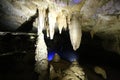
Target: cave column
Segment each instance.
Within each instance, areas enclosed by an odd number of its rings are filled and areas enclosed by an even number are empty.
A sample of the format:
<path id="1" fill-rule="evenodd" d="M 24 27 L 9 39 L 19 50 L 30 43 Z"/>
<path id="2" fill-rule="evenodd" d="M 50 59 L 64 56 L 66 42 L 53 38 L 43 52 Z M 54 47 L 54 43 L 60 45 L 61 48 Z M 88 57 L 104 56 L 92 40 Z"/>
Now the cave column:
<path id="1" fill-rule="evenodd" d="M 44 12 L 45 14 L 45 9 L 39 9 L 38 25 L 38 35 L 36 45 L 36 50 L 35 55 L 36 53 L 35 58 L 36 62 L 35 66 L 35 70 L 39 75 L 39 80 L 48 80 L 48 63 L 47 56 L 48 52 L 47 51 L 47 47 L 44 40 L 44 33 L 43 35 L 42 31 L 44 27 L 45 16 Z"/>

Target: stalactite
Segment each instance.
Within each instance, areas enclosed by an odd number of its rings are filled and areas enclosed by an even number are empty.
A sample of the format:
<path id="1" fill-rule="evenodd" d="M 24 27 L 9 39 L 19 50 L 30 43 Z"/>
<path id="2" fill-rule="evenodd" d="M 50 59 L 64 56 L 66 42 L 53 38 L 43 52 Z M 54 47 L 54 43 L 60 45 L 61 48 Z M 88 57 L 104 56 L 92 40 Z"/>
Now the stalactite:
<path id="1" fill-rule="evenodd" d="M 48 20 L 49 20 L 48 16 L 49 12 L 49 7 L 47 7 L 45 13 L 45 26 L 47 37 L 50 37 L 50 35 L 49 32 L 50 34 L 49 29 L 49 24 Z"/>
<path id="2" fill-rule="evenodd" d="M 81 41 L 82 34 L 81 27 L 80 22 L 79 24 L 79 19 L 75 16 L 73 14 L 69 27 L 69 31 L 71 43 L 73 47 L 74 50 L 77 50 L 79 48 Z"/>
<path id="3" fill-rule="evenodd" d="M 38 26 L 38 36 L 36 44 L 36 50 L 35 54 L 36 52 L 35 58 L 36 62 L 35 69 L 36 71 L 39 75 L 39 80 L 48 80 L 48 77 L 45 76 L 48 76 L 48 64 L 47 55 L 48 51 L 47 53 L 47 47 L 44 40 L 44 33 L 43 35 L 42 30 L 44 27 L 44 17 L 45 19 L 44 15 L 44 11 L 46 10 L 42 9 L 39 9 L 39 13 Z"/>
<path id="4" fill-rule="evenodd" d="M 50 39 L 53 39 L 55 31 L 55 27 L 56 23 L 57 12 L 56 11 L 51 9 L 48 15 L 49 21 L 49 25 L 50 35 Z"/>
<path id="5" fill-rule="evenodd" d="M 71 15 L 69 15 L 71 14 L 67 15 L 67 23 L 68 27 L 69 27 L 71 19 Z"/>
<path id="6" fill-rule="evenodd" d="M 43 32 L 42 31 L 45 27 L 45 9 L 43 8 L 39 8 L 39 12 L 38 23 L 38 35 L 39 33 L 39 32 Z M 39 31 L 39 30 L 40 30 L 40 31 Z"/>
<path id="7" fill-rule="evenodd" d="M 47 28 L 46 31 L 47 37 L 51 37 L 50 36 L 49 32 L 50 34 L 49 29 L 49 28 Z"/>
<path id="8" fill-rule="evenodd" d="M 64 13 L 62 11 L 60 12 L 59 13 L 57 17 L 57 22 L 60 35 L 61 33 L 63 28 L 66 29 L 67 27 L 66 17 Z"/>

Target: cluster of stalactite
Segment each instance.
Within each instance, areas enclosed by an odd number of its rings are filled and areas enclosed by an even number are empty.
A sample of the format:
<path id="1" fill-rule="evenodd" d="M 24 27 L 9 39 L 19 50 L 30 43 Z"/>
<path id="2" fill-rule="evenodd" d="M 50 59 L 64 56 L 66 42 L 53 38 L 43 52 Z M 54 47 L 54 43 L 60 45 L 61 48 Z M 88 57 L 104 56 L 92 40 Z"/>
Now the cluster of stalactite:
<path id="1" fill-rule="evenodd" d="M 95 11 L 91 12 L 90 13 L 88 9 L 86 12 L 86 8 L 90 9 L 89 8 L 85 6 L 89 3 L 90 3 L 91 0 L 86 3 L 84 2 L 87 0 L 80 0 L 80 3 L 77 4 L 73 6 L 66 5 L 62 4 L 62 3 L 58 5 L 55 1 L 56 0 L 47 0 L 43 1 L 41 0 L 41 2 L 37 8 L 39 13 L 37 21 L 38 31 L 38 39 L 36 49 L 36 58 L 35 56 L 36 62 L 36 70 L 40 75 L 40 80 L 47 80 L 43 78 L 46 78 L 48 69 L 47 52 L 47 48 L 44 39 L 44 33 L 43 35 L 42 30 L 46 30 L 47 37 L 48 37 L 52 40 L 54 37 L 55 32 L 58 27 L 58 29 L 60 34 L 61 34 L 63 29 L 66 30 L 68 29 L 69 31 L 70 38 L 72 46 L 73 46 L 73 50 L 77 50 L 79 48 L 81 41 L 82 33 L 81 26 L 83 26 L 82 20 L 87 18 L 91 17 Z M 99 1 L 96 1 L 96 3 L 99 3 Z M 70 0 L 67 0 L 67 4 L 69 1 Z M 91 1 L 94 3 L 95 0 Z M 101 5 L 100 3 L 97 7 Z M 92 5 L 95 6 L 97 5 Z M 90 8 L 92 11 L 91 7 Z M 91 4 L 90 6 L 92 6 Z M 96 8 L 95 9 L 96 11 Z M 86 14 L 87 13 L 89 14 Z"/>
<path id="2" fill-rule="evenodd" d="M 46 6 L 38 7 L 38 15 L 39 13 L 37 20 L 36 20 L 37 22 L 36 23 L 38 27 L 38 36 L 36 44 L 36 55 L 35 57 L 36 61 L 36 65 L 35 69 L 36 71 L 39 75 L 39 79 L 41 80 L 45 80 L 49 79 L 45 76 L 48 76 L 48 68 L 47 51 L 47 47 L 44 40 L 44 35 L 42 31 L 45 30 L 46 30 L 47 37 L 48 37 L 52 40 L 54 37 L 55 31 L 57 27 L 59 30 L 59 32 L 61 35 L 63 28 L 64 30 L 69 29 L 69 31 L 71 42 L 72 45 L 74 50 L 77 50 L 79 48 L 81 40 L 82 33 L 81 28 L 79 21 L 79 17 L 75 15 L 79 13 L 77 12 L 78 13 L 74 12 L 70 11 L 69 10 L 62 7 L 55 7 L 54 5 L 52 2 L 53 6 L 49 1 L 49 0 L 48 1 L 49 4 Z M 78 5 L 76 6 L 80 8 L 80 6 Z"/>
<path id="3" fill-rule="evenodd" d="M 80 10 L 84 1 L 80 4 L 72 7 L 68 6 L 67 8 L 62 6 L 63 7 L 59 6 L 57 6 L 53 3 L 51 3 L 49 1 L 47 2 L 51 4 L 46 5 L 48 6 L 43 7 L 39 7 L 38 9 L 40 13 L 39 14 L 38 21 L 39 19 L 38 23 L 38 25 L 39 23 L 38 28 L 42 28 L 39 30 L 46 30 L 47 37 L 48 37 L 52 40 L 54 37 L 55 31 L 58 27 L 59 31 L 60 35 L 61 34 L 63 29 L 65 30 L 69 29 L 69 33 L 71 42 L 72 45 L 74 50 L 77 50 L 79 48 L 81 40 L 82 32 L 81 30 L 80 17 L 75 15 L 79 15 Z M 75 8 L 76 6 L 76 10 Z M 72 9 L 73 8 L 75 9 Z"/>

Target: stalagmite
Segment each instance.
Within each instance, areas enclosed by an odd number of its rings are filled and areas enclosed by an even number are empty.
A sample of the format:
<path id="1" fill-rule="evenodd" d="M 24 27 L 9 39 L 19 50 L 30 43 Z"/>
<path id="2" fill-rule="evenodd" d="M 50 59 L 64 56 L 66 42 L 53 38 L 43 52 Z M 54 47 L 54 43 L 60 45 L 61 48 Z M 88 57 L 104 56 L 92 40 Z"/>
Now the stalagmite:
<path id="1" fill-rule="evenodd" d="M 94 70 L 97 74 L 99 74 L 106 80 L 107 79 L 107 75 L 106 71 L 102 68 L 98 66 L 96 66 L 95 65 Z"/>
<path id="2" fill-rule="evenodd" d="M 81 41 L 82 34 L 81 27 L 79 21 L 79 19 L 75 16 L 73 14 L 69 27 L 69 31 L 71 43 L 73 47 L 74 50 L 77 50 L 79 48 Z"/>
<path id="3" fill-rule="evenodd" d="M 38 26 L 38 36 L 36 44 L 37 45 L 36 48 L 36 53 L 35 58 L 36 62 L 35 69 L 36 71 L 39 75 L 39 80 L 48 80 L 48 77 L 45 76 L 48 76 L 48 64 L 47 55 L 48 51 L 47 53 L 47 47 L 44 40 L 44 33 L 43 35 L 42 30 L 44 27 L 44 14 L 43 13 L 44 9 L 39 9 L 39 13 Z"/>
<path id="4" fill-rule="evenodd" d="M 48 15 L 49 23 L 50 36 L 50 39 L 53 39 L 55 31 L 55 27 L 56 23 L 57 12 L 56 11 L 51 9 Z"/>
<path id="5" fill-rule="evenodd" d="M 54 63 L 55 62 L 59 62 L 60 61 L 60 57 L 56 52 L 53 58 Z"/>

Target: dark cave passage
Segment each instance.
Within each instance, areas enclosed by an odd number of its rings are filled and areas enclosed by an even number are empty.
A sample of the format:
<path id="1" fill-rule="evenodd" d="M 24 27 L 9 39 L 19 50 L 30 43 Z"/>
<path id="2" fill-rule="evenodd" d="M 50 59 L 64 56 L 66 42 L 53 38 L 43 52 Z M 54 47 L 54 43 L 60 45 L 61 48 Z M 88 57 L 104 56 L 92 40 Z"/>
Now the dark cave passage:
<path id="1" fill-rule="evenodd" d="M 104 49 L 102 45 L 102 39 L 98 38 L 100 37 L 94 36 L 94 38 L 91 38 L 90 33 L 84 32 L 83 31 L 82 41 L 80 47 L 77 51 L 74 51 L 72 48 L 72 44 L 71 46 L 68 32 L 66 32 L 62 31 L 64 32 L 60 35 L 61 34 L 56 34 L 54 38 L 54 40 L 50 41 L 52 40 L 47 39 L 48 43 L 46 42 L 48 45 L 48 47 L 52 47 L 50 49 L 50 51 L 52 55 L 48 54 L 53 57 L 54 53 L 57 53 L 64 59 L 71 62 L 75 59 L 77 59 L 82 67 L 83 66 L 84 70 L 85 68 L 86 73 L 88 76 L 88 80 L 105 80 L 99 76 L 101 75 L 97 75 L 93 70 L 93 69 L 95 66 L 99 66 L 103 68 L 106 72 L 108 77 L 107 76 L 107 80 L 118 80 L 120 79 L 119 77 L 120 71 L 119 67 L 120 63 L 119 64 L 120 60 L 120 55 L 114 52 L 111 52 Z"/>
<path id="2" fill-rule="evenodd" d="M 119 66 L 120 56 L 116 53 L 107 51 L 103 49 L 101 41 L 103 41 L 96 36 L 92 39 L 89 33 L 83 33 L 82 40 L 80 48 L 76 51 L 73 50 L 71 45 L 70 42 L 68 30 L 66 33 L 64 30 L 62 34 L 56 33 L 53 40 L 49 40 L 51 39 L 45 37 L 45 40 L 48 48 L 49 56 L 54 55 L 54 53 L 58 53 L 61 57 L 63 59 L 69 62 L 71 62 L 75 59 L 77 59 L 82 67 L 83 67 L 88 77 L 88 80 L 102 80 L 104 79 L 100 77 L 102 76 L 96 74 L 93 69 L 95 66 L 99 66 L 105 69 L 107 74 L 108 75 L 107 80 L 118 80 L 120 79 L 119 77 L 120 71 Z M 35 46 L 36 38 L 34 40 L 30 39 L 30 36 L 23 36 L 25 35 L 17 36 L 9 35 L 6 37 L 0 36 L 0 49 L 1 47 L 0 53 L 1 51 L 0 58 L 0 80 L 10 80 L 8 79 L 17 80 L 27 80 L 25 79 L 33 80 L 37 80 L 38 76 L 35 72 L 34 70 L 35 66 L 35 58 L 34 60 L 35 54 L 34 55 L 35 50 Z M 5 41 L 5 40 L 9 40 L 10 41 Z M 9 53 L 11 54 L 6 54 Z M 34 37 L 36 37 L 35 35 Z"/>
<path id="3" fill-rule="evenodd" d="M 96 73 L 92 71 L 93 69 L 93 67 L 98 66 L 102 67 L 106 72 L 107 74 L 107 80 L 118 80 L 120 79 L 119 77 L 120 71 L 119 67 L 120 63 L 119 64 L 120 60 L 120 55 L 114 52 L 111 52 L 104 49 L 102 45 L 102 39 L 98 38 L 100 37 L 94 36 L 93 40 L 91 37 L 89 33 L 83 33 L 82 41 L 81 46 L 78 50 L 77 53 L 79 53 L 79 58 L 80 64 L 84 66 L 85 69 L 83 69 L 87 72 L 88 76 L 88 80 L 101 80 L 100 75 L 99 78 L 97 74 L 96 76 L 92 74 Z M 92 76 L 94 77 L 91 77 Z"/>
<path id="4" fill-rule="evenodd" d="M 98 38 L 100 37 L 95 36 L 92 38 L 91 39 L 90 33 L 84 32 L 83 33 L 82 39 L 80 47 L 77 51 L 75 51 L 72 49 L 72 45 L 71 45 L 68 31 L 63 31 L 63 33 L 61 34 L 57 33 L 57 35 L 56 33 L 53 40 L 48 39 L 50 38 L 45 38 L 49 53 L 50 52 L 52 52 L 52 54 L 56 52 L 57 53 L 60 55 L 61 54 L 62 54 L 61 57 L 69 55 L 67 56 L 72 57 L 72 53 L 74 57 L 74 53 L 77 57 L 74 58 L 79 58 L 81 64 L 83 61 L 83 65 L 86 61 L 86 63 L 91 63 L 96 64 L 94 63 L 98 64 L 102 64 L 108 66 L 106 65 L 113 67 L 111 66 L 116 66 L 116 65 L 118 66 L 120 59 L 120 55 L 114 52 L 111 52 L 104 49 L 102 45 L 102 39 Z M 69 58 L 68 61 L 70 61 Z M 67 60 L 67 57 L 66 58 Z"/>

